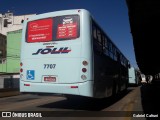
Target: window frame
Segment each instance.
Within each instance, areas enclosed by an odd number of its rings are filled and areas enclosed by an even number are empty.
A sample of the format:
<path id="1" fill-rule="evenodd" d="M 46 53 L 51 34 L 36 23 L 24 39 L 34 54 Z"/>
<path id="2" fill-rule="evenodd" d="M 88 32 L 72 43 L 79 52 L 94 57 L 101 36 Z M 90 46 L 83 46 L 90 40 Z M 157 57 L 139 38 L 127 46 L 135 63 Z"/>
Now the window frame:
<path id="1" fill-rule="evenodd" d="M 50 42 L 65 41 L 78 39 L 80 36 L 80 15 L 76 14 L 72 14 L 70 15 L 65 15 L 52 17 L 48 17 L 40 19 L 38 19 L 31 21 L 27 22 L 26 26 L 25 41 L 25 42 L 30 43 L 41 43 Z M 28 25 L 29 23 L 34 21 L 45 20 L 46 19 L 52 19 L 52 39 L 48 41 L 47 40 L 45 41 L 41 41 L 29 42 L 28 39 Z M 75 37 L 70 37 L 72 38 L 67 37 L 69 38 L 64 38 L 58 39 L 57 36 L 59 22 L 58 24 L 57 20 L 61 17 L 67 17 L 68 16 L 72 16 L 77 17 L 76 20 L 77 26 L 75 27 L 77 27 L 76 31 L 77 29 L 76 33 L 77 31 L 77 36 Z"/>

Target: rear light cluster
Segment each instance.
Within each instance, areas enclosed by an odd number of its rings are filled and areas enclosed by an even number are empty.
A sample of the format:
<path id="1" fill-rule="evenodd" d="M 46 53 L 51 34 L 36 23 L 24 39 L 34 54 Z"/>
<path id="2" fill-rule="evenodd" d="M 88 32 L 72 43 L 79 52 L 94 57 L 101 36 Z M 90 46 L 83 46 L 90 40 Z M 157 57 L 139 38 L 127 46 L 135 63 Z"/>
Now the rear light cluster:
<path id="1" fill-rule="evenodd" d="M 20 73 L 24 72 L 23 71 L 23 68 L 22 70 L 23 63 L 21 61 L 20 65 L 21 69 L 20 67 Z"/>
<path id="2" fill-rule="evenodd" d="M 23 80 L 23 69 L 22 66 L 23 68 L 23 63 L 21 61 L 20 66 L 20 79 Z"/>
<path id="3" fill-rule="evenodd" d="M 87 61 L 83 61 L 82 63 L 85 67 L 86 65 L 87 67 L 88 63 Z"/>
<path id="4" fill-rule="evenodd" d="M 86 68 L 82 68 L 82 72 L 84 73 L 88 71 L 87 70 Z"/>
<path id="5" fill-rule="evenodd" d="M 81 78 L 82 80 L 86 80 L 87 78 L 86 74 L 87 72 L 87 68 L 86 67 L 88 66 L 88 62 L 84 60 L 82 63 L 83 66 L 82 71 L 83 75 L 82 73 Z"/>

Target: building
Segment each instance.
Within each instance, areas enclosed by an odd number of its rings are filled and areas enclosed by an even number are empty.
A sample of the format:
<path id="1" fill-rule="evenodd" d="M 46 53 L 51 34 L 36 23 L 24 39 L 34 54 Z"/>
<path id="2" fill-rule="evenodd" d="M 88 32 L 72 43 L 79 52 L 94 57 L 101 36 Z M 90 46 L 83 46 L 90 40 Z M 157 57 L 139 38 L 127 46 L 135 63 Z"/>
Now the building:
<path id="1" fill-rule="evenodd" d="M 6 72 L 9 73 L 19 73 L 20 65 L 20 47 L 22 34 L 22 30 L 15 30 L 17 31 L 12 31 L 7 33 L 7 57 L 6 68 Z"/>
<path id="2" fill-rule="evenodd" d="M 6 62 L 1 64 L 0 65 L 0 89 L 7 88 L 18 88 L 19 84 L 19 78 L 20 62 L 20 47 L 22 34 L 22 30 L 18 30 L 14 31 L 11 31 L 7 33 L 7 45 Z"/>
<path id="3" fill-rule="evenodd" d="M 20 43 L 21 37 L 22 25 L 22 21 L 29 18 L 30 17 L 37 14 L 32 14 L 24 15 L 14 16 L 12 12 L 8 12 L 4 14 L 1 14 L 0 12 L 0 73 L 15 73 L 19 72 L 19 69 L 15 67 L 18 65 L 19 67 L 19 61 L 18 61 L 20 54 L 19 56 L 20 50 Z"/>
<path id="4" fill-rule="evenodd" d="M 7 50 L 6 57 L 6 62 L 1 63 L 0 66 L 0 73 L 19 73 L 19 69 L 20 57 L 20 47 L 22 34 L 22 30 L 17 30 L 15 31 L 11 31 L 7 33 L 7 48 L 6 46 Z"/>
<path id="5" fill-rule="evenodd" d="M 7 35 L 7 32 L 12 31 L 13 31 L 17 30 L 22 29 L 22 21 L 25 20 L 34 15 L 37 15 L 35 14 L 30 14 L 24 15 L 14 16 L 12 12 L 8 11 L 8 12 L 4 14 L 0 14 L 0 33 L 4 35 Z"/>
<path id="6" fill-rule="evenodd" d="M 6 40 L 6 36 L 0 33 L 0 64 L 4 63 L 6 58 L 6 47 L 7 43 Z"/>
<path id="7" fill-rule="evenodd" d="M 30 16 L 37 15 L 35 14 L 34 14 L 14 16 L 12 12 L 8 12 L 4 14 L 1 14 L 0 12 L 0 89 L 7 88 L 18 88 L 19 86 L 19 78 L 20 60 L 20 46 L 22 34 L 22 21 L 29 18 Z"/>

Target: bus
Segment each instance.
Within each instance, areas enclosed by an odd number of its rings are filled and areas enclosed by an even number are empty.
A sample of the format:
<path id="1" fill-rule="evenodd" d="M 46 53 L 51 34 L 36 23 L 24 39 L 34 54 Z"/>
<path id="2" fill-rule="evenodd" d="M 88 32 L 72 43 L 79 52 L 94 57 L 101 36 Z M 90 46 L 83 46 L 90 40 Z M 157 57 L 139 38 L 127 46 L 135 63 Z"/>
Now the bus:
<path id="1" fill-rule="evenodd" d="M 140 83 L 140 79 L 141 75 L 140 77 L 140 71 L 137 69 L 133 67 L 130 67 L 129 70 L 129 85 L 132 86 L 138 86 Z"/>
<path id="2" fill-rule="evenodd" d="M 143 85 L 147 83 L 146 76 L 145 74 L 141 73 L 141 84 Z"/>
<path id="3" fill-rule="evenodd" d="M 50 93 L 64 95 L 71 95 L 88 97 L 95 98 L 101 98 L 108 97 L 127 89 L 128 83 L 128 60 L 105 33 L 100 26 L 96 23 L 94 19 L 88 11 L 84 9 L 76 9 L 72 10 L 65 10 L 46 13 L 41 14 L 30 17 L 29 19 L 24 21 L 23 25 L 21 46 L 20 79 L 20 92 L 25 93 Z"/>

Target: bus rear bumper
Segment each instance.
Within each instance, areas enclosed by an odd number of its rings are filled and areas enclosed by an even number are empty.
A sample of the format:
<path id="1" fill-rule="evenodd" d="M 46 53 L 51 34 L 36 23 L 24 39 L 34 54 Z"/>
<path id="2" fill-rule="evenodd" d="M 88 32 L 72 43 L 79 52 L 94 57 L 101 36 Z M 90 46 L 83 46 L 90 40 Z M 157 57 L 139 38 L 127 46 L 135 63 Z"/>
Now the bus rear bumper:
<path id="1" fill-rule="evenodd" d="M 32 94 L 39 93 L 44 93 L 45 95 L 45 93 L 49 94 L 47 93 L 58 94 L 64 94 L 77 95 L 89 97 L 93 97 L 93 82 L 91 79 L 90 81 L 86 81 L 81 83 L 69 84 L 59 84 L 43 83 L 39 83 L 27 82 L 21 81 L 20 84 L 20 92 L 25 93 L 34 93 Z"/>

